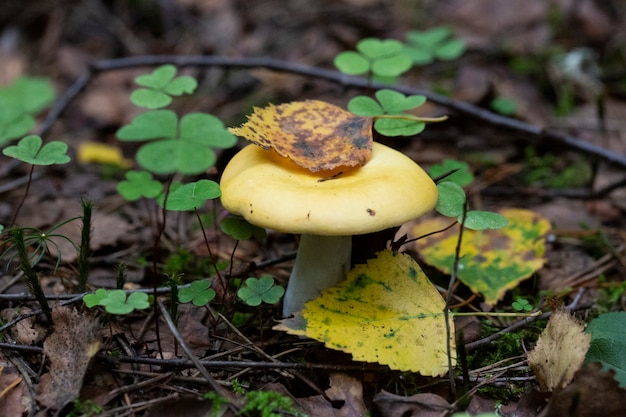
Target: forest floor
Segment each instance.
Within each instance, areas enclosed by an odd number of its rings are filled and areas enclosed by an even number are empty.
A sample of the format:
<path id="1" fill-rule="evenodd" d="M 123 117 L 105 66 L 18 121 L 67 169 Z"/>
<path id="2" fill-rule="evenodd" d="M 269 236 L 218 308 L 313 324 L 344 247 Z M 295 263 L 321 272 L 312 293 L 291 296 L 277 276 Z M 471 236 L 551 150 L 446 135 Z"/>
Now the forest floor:
<path id="1" fill-rule="evenodd" d="M 0 416 L 88 415 L 191 416 L 237 415 L 239 405 L 253 403 L 251 392 L 277 392 L 290 399 L 293 407 L 271 405 L 272 396 L 256 398 L 261 405 L 243 415 L 378 416 L 384 417 L 441 416 L 466 410 L 473 415 L 498 409 L 501 415 L 521 417 L 569 415 L 560 405 L 582 396 L 575 415 L 625 416 L 624 392 L 608 373 L 586 364 L 568 388 L 543 391 L 526 359 L 554 309 L 565 305 L 583 323 L 609 311 L 626 311 L 626 40 L 626 7 L 620 1 L 568 0 L 325 1 L 169 0 L 150 2 L 87 0 L 7 1 L 0 12 L 0 87 L 28 74 L 52 80 L 59 99 L 51 107 L 61 113 L 40 112 L 33 133 L 68 144 L 71 163 L 37 168 L 22 207 L 30 167 L 3 156 L 0 162 L 0 223 L 8 227 L 18 209 L 15 225 L 44 231 L 82 214 L 81 197 L 94 200 L 88 290 L 116 288 L 121 264 L 125 266 L 125 290 L 161 289 L 157 307 L 114 317 L 86 307 L 76 290 L 77 254 L 63 239 L 57 241 L 63 258 L 57 269 L 55 247 L 37 265 L 40 282 L 54 308 L 54 329 L 43 314 L 27 315 L 37 308 L 14 262 L 3 256 L 0 274 Z M 254 107 L 316 98 L 345 108 L 352 96 L 372 92 L 338 72 L 331 76 L 316 69 L 335 70 L 334 57 L 367 37 L 404 40 L 407 32 L 445 25 L 467 45 L 460 59 L 434 62 L 411 70 L 398 82 L 406 91 L 421 92 L 431 99 L 425 106 L 427 115 L 448 115 L 448 121 L 428 125 L 423 133 L 411 138 L 380 138 L 427 169 L 449 158 L 467 162 L 476 179 L 467 191 L 472 207 L 487 210 L 524 208 L 550 223 L 541 269 L 517 282 L 493 305 L 462 284 L 453 287 L 460 311 L 512 311 L 511 304 L 521 297 L 546 313 L 532 318 L 455 318 L 460 343 L 470 347 L 459 356 L 455 373 L 432 377 L 353 360 L 350 354 L 326 348 L 323 343 L 272 329 L 281 318 L 280 304 L 251 307 L 234 296 L 243 277 L 269 275 L 285 287 L 291 271 L 298 236 L 269 231 L 264 241 L 236 241 L 222 233 L 214 223 L 201 230 L 193 213 L 170 213 L 157 246 L 154 241 L 161 212 L 155 204 L 125 201 L 115 189 L 124 176 L 125 167 L 78 159 L 79 150 L 86 144 L 101 143 L 122 150 L 125 164 L 133 166 L 137 143 L 117 141 L 116 132 L 143 111 L 128 100 L 136 77 L 155 68 L 143 55 L 178 56 L 181 72 L 200 81 L 195 95 L 176 100 L 171 107 L 179 113 L 204 112 L 217 116 L 227 126 L 239 126 Z M 170 298 L 166 274 L 180 275 L 183 284 L 208 277 L 216 285 L 227 279 L 229 289 L 204 308 L 180 303 L 174 327 L 166 321 Z M 218 181 L 221 171 L 244 141 L 236 148 L 220 151 L 214 168 L 200 177 Z M 185 59 L 199 54 L 233 58 L 237 64 L 192 65 Z M 54 231 L 79 243 L 80 226 L 72 221 Z M 217 199 L 201 209 L 203 220 L 225 216 Z M 444 292 L 450 275 L 424 267 Z M 137 64 L 112 69 L 122 62 L 105 60 L 137 56 Z M 403 250 L 420 260 L 420 244 L 405 244 Z M 235 405 L 223 406 L 210 391 L 232 400 Z M 493 101 L 515 106 L 504 116 Z M 272 58 L 272 68 L 254 62 L 255 58 Z M 64 96 L 86 74 L 81 90 Z M 410 223 L 400 233 L 411 233 L 418 223 Z M 380 248 L 380 235 L 368 242 Z M 223 267 L 215 277 L 214 263 Z"/>

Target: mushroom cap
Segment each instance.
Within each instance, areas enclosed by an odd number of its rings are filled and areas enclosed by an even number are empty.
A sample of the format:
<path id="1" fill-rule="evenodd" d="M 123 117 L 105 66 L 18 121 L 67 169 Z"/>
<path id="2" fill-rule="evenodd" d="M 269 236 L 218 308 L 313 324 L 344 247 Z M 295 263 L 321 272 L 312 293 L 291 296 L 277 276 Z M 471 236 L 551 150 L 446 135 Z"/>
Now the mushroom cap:
<path id="1" fill-rule="evenodd" d="M 222 204 L 231 213 L 243 216 L 247 221 L 255 225 L 287 233 L 326 235 L 353 235 L 369 233 L 400 225 L 408 221 L 419 217 L 433 209 L 437 201 L 437 188 L 431 178 L 413 161 L 403 154 L 384 145 L 374 142 L 371 159 L 361 167 L 341 167 L 331 171 L 313 172 L 300 167 L 272 150 L 266 150 L 256 145 L 248 145 L 235 155 L 224 169 L 220 183 Z"/>

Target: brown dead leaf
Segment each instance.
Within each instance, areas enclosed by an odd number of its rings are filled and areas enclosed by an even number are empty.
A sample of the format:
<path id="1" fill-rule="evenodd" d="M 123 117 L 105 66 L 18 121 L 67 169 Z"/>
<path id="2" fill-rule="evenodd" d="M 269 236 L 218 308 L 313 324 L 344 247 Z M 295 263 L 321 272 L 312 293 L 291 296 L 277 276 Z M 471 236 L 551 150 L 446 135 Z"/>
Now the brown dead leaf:
<path id="1" fill-rule="evenodd" d="M 380 393 L 376 394 L 373 400 L 383 417 L 401 417 L 408 416 L 431 417 L 439 417 L 443 415 L 448 411 L 452 411 L 453 409 L 449 402 L 442 397 L 438 395 L 430 393 L 422 393 L 407 397 L 393 394 L 383 390 Z"/>
<path id="2" fill-rule="evenodd" d="M 363 400 L 363 395 L 362 384 L 356 379 L 344 374 L 338 373 L 330 375 L 330 387 L 326 392 L 328 398 L 342 404 L 340 408 L 336 408 L 320 395 L 302 399 L 298 399 L 298 405 L 309 415 L 317 417 L 360 417 L 364 416 L 368 413 Z"/>
<path id="3" fill-rule="evenodd" d="M 2 417 L 20 417 L 26 414 L 27 401 L 25 399 L 29 397 L 26 391 L 26 384 L 23 382 L 16 369 L 12 367 L 6 368 L 0 366 L 0 409 Z M 0 364 L 9 363 L 0 351 Z"/>
<path id="4" fill-rule="evenodd" d="M 44 342 L 43 350 L 50 362 L 49 372 L 43 375 L 37 388 L 37 400 L 45 407 L 53 409 L 61 409 L 70 401 L 77 397 L 82 386 L 83 379 L 92 357 L 98 352 L 100 345 L 100 326 L 98 321 L 84 313 L 79 314 L 76 310 L 61 306 L 56 306 L 53 310 L 52 315 L 54 326 L 54 331 Z"/>
<path id="5" fill-rule="evenodd" d="M 264 108 L 255 108 L 253 113 L 241 127 L 228 129 L 233 133 L 241 136 L 265 149 L 274 149 L 279 155 L 291 159 L 294 163 L 311 171 L 330 170 L 342 166 L 362 166 L 370 159 L 372 151 L 372 119 L 358 116 L 326 102 L 314 100 L 308 100 L 282 104 L 277 106 L 270 104 Z"/>
<path id="6" fill-rule="evenodd" d="M 574 382 L 562 390 L 555 391 L 548 405 L 538 417 L 559 417 L 563 416 L 592 417 L 600 416 L 605 417 L 623 417 L 626 409 L 626 390 L 619 387 L 618 383 L 614 378 L 614 371 L 602 372 L 600 363 L 587 363 L 574 375 Z"/>
<path id="7" fill-rule="evenodd" d="M 21 320 L 7 330 L 10 334 L 14 342 L 18 344 L 29 345 L 33 345 L 41 341 L 45 337 L 46 333 L 45 329 L 37 323 L 35 315 Z M 7 322 L 11 321 L 21 315 L 33 312 L 30 308 L 24 307 L 22 308 L 9 308 L 3 309 L 0 313 L 0 318 Z"/>
<path id="8" fill-rule="evenodd" d="M 535 373 L 542 390 L 549 391 L 568 386 L 577 370 L 581 367 L 590 344 L 590 335 L 585 333 L 583 325 L 567 311 L 563 309 L 554 311 L 545 329 L 539 338 L 535 347 L 528 355 L 528 363 Z"/>

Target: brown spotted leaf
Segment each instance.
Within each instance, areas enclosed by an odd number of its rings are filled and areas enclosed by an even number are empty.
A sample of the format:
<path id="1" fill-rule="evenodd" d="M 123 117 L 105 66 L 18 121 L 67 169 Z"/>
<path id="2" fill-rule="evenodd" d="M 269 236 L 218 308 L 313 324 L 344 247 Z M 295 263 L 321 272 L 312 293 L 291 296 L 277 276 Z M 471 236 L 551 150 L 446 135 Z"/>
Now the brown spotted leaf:
<path id="1" fill-rule="evenodd" d="M 50 363 L 49 372 L 42 376 L 37 387 L 37 399 L 42 406 L 53 409 L 59 410 L 78 396 L 89 364 L 94 355 L 98 352 L 100 345 L 100 328 L 99 321 L 83 313 L 82 314 L 71 308 L 57 305 L 53 310 L 52 315 L 54 326 L 54 331 L 45 341 L 43 345 L 43 351 Z"/>
<path id="2" fill-rule="evenodd" d="M 241 127 L 228 129 L 233 133 L 246 139 L 266 149 L 273 149 L 282 156 L 290 159 L 296 164 L 312 171 L 329 170 L 342 166 L 362 166 L 370 159 L 372 150 L 372 118 L 360 117 L 329 103 L 315 100 L 308 100 L 276 105 L 270 104 L 264 108 L 255 108 L 253 113 Z"/>

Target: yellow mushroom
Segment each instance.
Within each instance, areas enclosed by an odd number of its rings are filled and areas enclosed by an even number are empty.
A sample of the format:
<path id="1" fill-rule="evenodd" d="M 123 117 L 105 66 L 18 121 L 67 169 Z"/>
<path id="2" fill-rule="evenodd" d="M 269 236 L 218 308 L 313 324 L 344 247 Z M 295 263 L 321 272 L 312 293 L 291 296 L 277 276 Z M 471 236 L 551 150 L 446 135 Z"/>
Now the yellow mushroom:
<path id="1" fill-rule="evenodd" d="M 405 155 L 379 143 L 374 143 L 370 160 L 362 167 L 341 167 L 331 171 L 313 172 L 300 167 L 271 150 L 267 150 L 255 145 L 248 145 L 232 158 L 223 172 L 220 184 L 222 194 L 221 199 L 223 206 L 233 214 L 241 215 L 252 224 L 282 232 L 301 234 L 298 252 L 283 303 L 283 314 L 287 316 L 304 308 L 304 303 L 320 295 L 321 291 L 340 283 L 350 267 L 351 247 L 351 236 L 374 232 L 397 226 L 421 216 L 434 208 L 437 200 L 437 189 L 431 178 L 413 161 Z"/>

